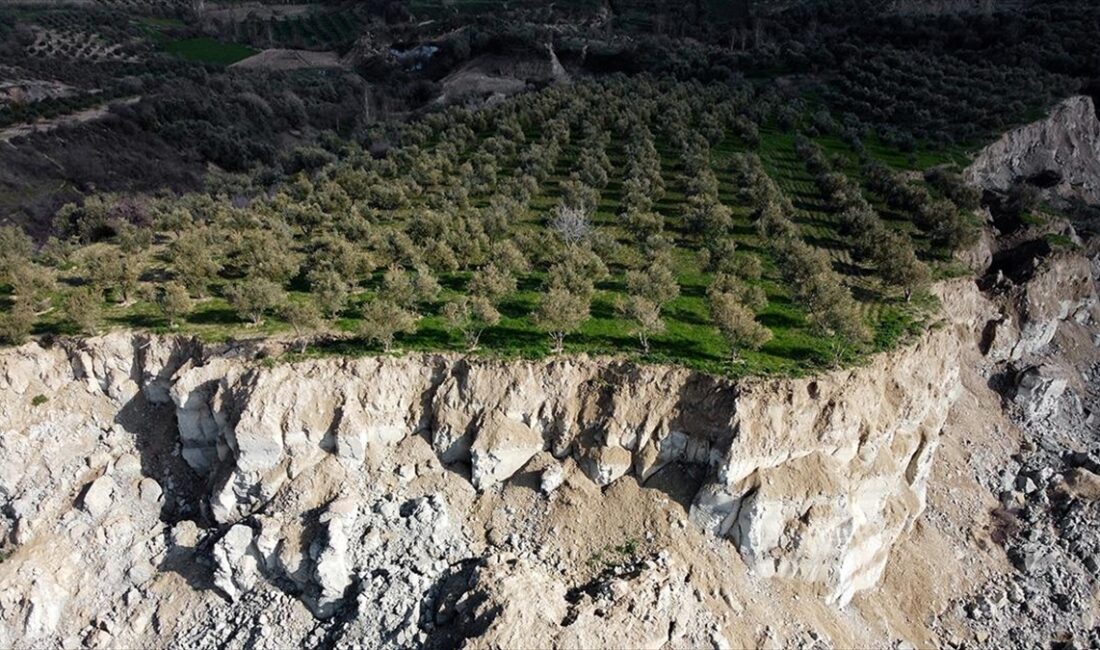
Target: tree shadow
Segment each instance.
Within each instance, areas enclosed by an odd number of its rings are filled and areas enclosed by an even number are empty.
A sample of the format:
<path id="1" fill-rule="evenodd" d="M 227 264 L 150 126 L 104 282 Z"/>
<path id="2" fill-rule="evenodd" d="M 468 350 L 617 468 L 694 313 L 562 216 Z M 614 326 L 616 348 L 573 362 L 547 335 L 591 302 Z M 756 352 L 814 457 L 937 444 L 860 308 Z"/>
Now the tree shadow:
<path id="1" fill-rule="evenodd" d="M 522 348 L 527 349 L 543 347 L 547 345 L 547 334 L 531 330 L 505 326 L 498 326 L 486 330 L 481 337 L 481 346 L 496 349 L 507 349 Z"/>
<path id="2" fill-rule="evenodd" d="M 196 325 L 237 325 L 241 322 L 235 311 L 227 307 L 215 307 L 192 312 L 187 318 L 187 322 Z"/>
<path id="3" fill-rule="evenodd" d="M 773 330 L 778 329 L 790 329 L 798 327 L 802 325 L 801 321 L 791 316 L 779 313 L 772 312 L 761 314 L 757 316 L 757 320 L 762 324 Z"/>

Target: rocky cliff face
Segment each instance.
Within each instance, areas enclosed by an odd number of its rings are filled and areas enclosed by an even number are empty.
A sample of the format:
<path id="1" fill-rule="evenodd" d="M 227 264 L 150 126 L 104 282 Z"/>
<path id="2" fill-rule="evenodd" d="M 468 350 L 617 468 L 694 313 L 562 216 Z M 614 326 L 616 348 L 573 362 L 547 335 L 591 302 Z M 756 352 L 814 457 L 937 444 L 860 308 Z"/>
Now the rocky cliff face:
<path id="1" fill-rule="evenodd" d="M 501 361 L 434 355 L 264 363 L 262 346 L 206 348 L 192 341 L 122 333 L 47 347 L 32 344 L 0 354 L 0 493 L 7 558 L 0 566 L 0 644 L 7 646 L 288 645 L 395 647 L 509 646 L 524 634 L 537 645 L 596 648 L 632 638 L 640 647 L 769 645 L 780 632 L 788 642 L 807 642 L 806 630 L 826 628 L 837 645 L 862 645 L 897 638 L 883 623 L 854 623 L 837 609 L 879 583 L 893 552 L 925 508 L 928 479 L 945 422 L 963 388 L 960 376 L 985 335 L 989 362 L 1042 348 L 1061 321 L 1083 318 L 1095 296 L 1087 266 L 1068 256 L 1051 262 L 999 309 L 966 280 L 942 286 L 948 317 L 918 341 L 860 367 L 802 379 L 731 382 L 685 370 L 582 357 L 535 361 Z M 762 626 L 786 598 L 782 631 Z"/>
<path id="2" fill-rule="evenodd" d="M 1029 181 L 1051 190 L 1056 196 L 1095 205 L 1100 204 L 1100 125 L 1092 98 L 1081 96 L 1067 99 L 1054 108 L 1046 119 L 1014 129 L 1003 135 L 999 140 L 982 150 L 965 172 L 967 180 L 977 186 L 992 190 L 1008 190 L 1019 181 Z"/>
<path id="3" fill-rule="evenodd" d="M 864 368 L 796 381 L 731 383 L 679 369 L 644 367 L 601 359 L 567 359 L 544 362 L 501 362 L 438 356 L 315 361 L 264 368 L 218 359 L 181 368 L 169 393 L 178 409 L 182 455 L 210 487 L 210 513 L 219 524 L 232 524 L 257 512 L 290 482 L 331 458 L 349 468 L 359 467 L 374 449 L 397 446 L 406 436 L 425 435 L 442 464 L 469 465 L 472 486 L 485 491 L 510 478 L 541 452 L 550 452 L 557 461 L 570 457 L 594 485 L 605 487 L 629 474 L 643 483 L 671 462 L 697 464 L 708 477 L 692 505 L 692 519 L 718 536 L 732 539 L 749 565 L 763 574 L 796 577 L 825 586 L 830 598 L 845 604 L 857 590 L 876 583 L 893 541 L 921 511 L 926 476 L 940 429 L 958 388 L 958 335 L 949 328 L 914 346 Z"/>

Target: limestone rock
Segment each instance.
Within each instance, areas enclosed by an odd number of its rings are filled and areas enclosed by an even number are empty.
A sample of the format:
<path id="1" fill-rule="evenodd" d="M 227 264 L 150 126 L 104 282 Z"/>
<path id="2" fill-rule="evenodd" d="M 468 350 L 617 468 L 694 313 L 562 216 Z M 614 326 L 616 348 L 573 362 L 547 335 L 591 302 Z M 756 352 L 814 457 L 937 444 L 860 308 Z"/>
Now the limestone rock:
<path id="1" fill-rule="evenodd" d="M 1078 199 L 1091 204 L 1100 204 L 1100 126 L 1092 99 L 1084 95 L 1067 99 L 1053 109 L 1046 118 L 1010 131 L 980 152 L 964 173 L 968 181 L 986 189 L 1007 190 L 1017 181 L 1048 175 L 1057 180 L 1053 192 L 1061 198 Z"/>
<path id="2" fill-rule="evenodd" d="M 348 514 L 338 506 L 329 510 L 322 518 L 325 529 L 323 536 L 315 541 L 310 553 L 315 557 L 314 579 L 318 590 L 315 613 L 322 618 L 332 617 L 341 602 L 351 581 L 351 568 L 348 558 L 348 538 L 345 529 L 345 518 Z"/>
<path id="3" fill-rule="evenodd" d="M 115 481 L 109 476 L 104 475 L 93 481 L 85 493 L 83 500 L 83 508 L 94 518 L 102 517 L 111 508 L 116 487 Z"/>
<path id="4" fill-rule="evenodd" d="M 154 479 L 146 477 L 141 480 L 139 484 L 139 494 L 142 501 L 152 504 L 160 503 L 163 495 L 163 491 L 160 485 Z"/>
<path id="5" fill-rule="evenodd" d="M 600 446 L 585 450 L 579 461 L 580 468 L 593 482 L 602 487 L 609 485 L 626 474 L 631 468 L 633 457 L 629 451 L 617 446 Z"/>
<path id="6" fill-rule="evenodd" d="M 1058 410 L 1060 401 L 1068 386 L 1067 378 L 1054 375 L 1051 370 L 1032 366 L 1019 373 L 1016 378 L 1016 388 L 1013 400 L 1023 411 L 1025 419 L 1031 421 L 1037 421 L 1054 415 Z"/>
<path id="7" fill-rule="evenodd" d="M 42 576 L 33 580 L 25 602 L 26 612 L 24 631 L 27 640 L 34 640 L 42 638 L 52 632 L 59 624 L 68 595 L 62 587 L 51 576 Z"/>
<path id="8" fill-rule="evenodd" d="M 224 536 L 215 543 L 212 554 L 215 566 L 213 579 L 215 587 L 219 589 L 231 600 L 235 600 L 241 592 L 252 588 L 255 583 L 257 566 L 255 555 L 252 551 L 253 529 L 245 524 L 236 524 L 229 529 Z"/>
<path id="9" fill-rule="evenodd" d="M 198 542 L 200 534 L 200 530 L 193 520 L 184 520 L 177 523 L 171 528 L 170 535 L 171 544 L 177 547 L 188 549 L 193 549 Z"/>
<path id="10" fill-rule="evenodd" d="M 560 487 L 564 481 L 564 472 L 561 464 L 553 463 L 544 469 L 540 478 L 540 490 L 545 494 L 549 495 Z"/>
<path id="11" fill-rule="evenodd" d="M 477 430 L 476 439 L 471 449 L 472 483 L 479 489 L 484 489 L 509 478 L 543 448 L 543 441 L 540 435 L 521 422 L 509 418 L 499 413 L 495 412 L 483 418 Z"/>

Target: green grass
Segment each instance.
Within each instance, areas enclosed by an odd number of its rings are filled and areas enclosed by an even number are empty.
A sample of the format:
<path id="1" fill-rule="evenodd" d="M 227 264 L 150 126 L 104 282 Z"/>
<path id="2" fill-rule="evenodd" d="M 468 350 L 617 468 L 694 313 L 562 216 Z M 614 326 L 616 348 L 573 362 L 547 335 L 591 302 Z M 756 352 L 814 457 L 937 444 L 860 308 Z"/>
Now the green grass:
<path id="1" fill-rule="evenodd" d="M 174 40 L 165 45 L 165 50 L 187 60 L 217 65 L 229 65 L 254 55 L 258 51 L 249 47 L 234 43 L 224 43 L 208 37 Z"/>

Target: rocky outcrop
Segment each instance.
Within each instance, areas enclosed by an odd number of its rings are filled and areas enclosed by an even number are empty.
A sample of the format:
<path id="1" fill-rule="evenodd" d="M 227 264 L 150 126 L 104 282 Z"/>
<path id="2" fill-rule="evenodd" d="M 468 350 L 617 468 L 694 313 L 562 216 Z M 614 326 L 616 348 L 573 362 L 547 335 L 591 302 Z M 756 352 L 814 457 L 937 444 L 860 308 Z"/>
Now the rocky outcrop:
<path id="1" fill-rule="evenodd" d="M 427 435 L 443 463 L 469 463 L 474 486 L 484 490 L 509 479 L 537 453 L 547 449 L 560 459 L 571 455 L 590 480 L 602 488 L 631 473 L 643 481 L 673 461 L 701 466 L 709 477 L 694 502 L 693 519 L 716 535 L 734 540 L 747 564 L 762 575 L 791 577 L 822 585 L 829 598 L 844 605 L 856 591 L 876 584 L 894 542 L 921 512 L 926 478 L 940 430 L 958 389 L 959 333 L 949 326 L 917 344 L 860 368 L 802 380 L 730 382 L 681 369 L 639 366 L 601 359 L 574 358 L 537 362 L 504 362 L 435 356 L 309 361 L 291 365 L 230 370 L 222 359 L 182 368 L 170 393 L 176 403 L 185 458 L 211 485 L 209 504 L 215 521 L 229 525 L 259 511 L 287 483 L 333 456 L 353 466 L 376 449 L 391 447 L 409 435 Z"/>
<path id="2" fill-rule="evenodd" d="M 1100 124 L 1091 97 L 1080 96 L 1067 99 L 1054 108 L 1045 119 L 1010 131 L 981 151 L 964 173 L 971 184 L 990 190 L 1008 190 L 1019 181 L 1028 181 L 1049 189 L 1059 198 L 1076 200 L 1095 205 L 1100 203 Z"/>
<path id="3" fill-rule="evenodd" d="M 693 519 L 717 534 L 733 538 L 747 564 L 762 575 L 790 577 L 824 585 L 829 599 L 844 604 L 858 591 L 877 583 L 894 541 L 910 526 L 924 506 L 925 484 L 941 429 L 958 391 L 960 336 L 952 328 L 933 334 L 914 347 L 876 361 L 868 367 L 807 380 L 788 381 L 752 386 L 739 396 L 733 424 L 736 434 L 716 465 L 716 479 L 701 490 L 693 509 Z"/>
<path id="4" fill-rule="evenodd" d="M 1030 268 L 1028 281 L 1017 284 L 1003 278 L 993 289 L 1002 294 L 1000 313 L 987 323 L 982 344 L 984 353 L 995 361 L 1017 361 L 1025 356 L 1038 352 L 1051 342 L 1060 324 L 1069 320 L 1082 322 L 1090 318 L 1090 312 L 1097 304 L 1096 289 L 1088 259 L 1078 255 L 1064 254 L 1042 259 L 1037 258 L 1020 261 Z"/>

